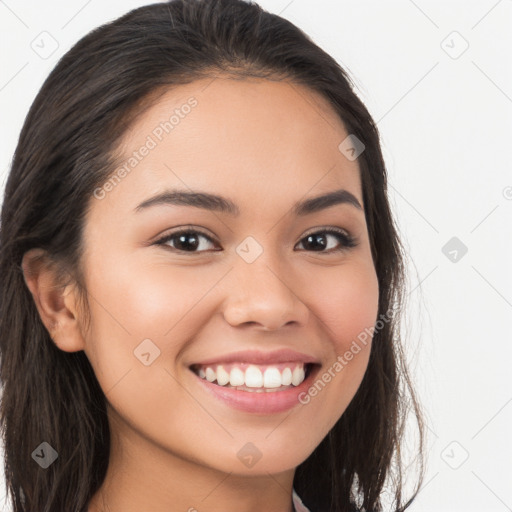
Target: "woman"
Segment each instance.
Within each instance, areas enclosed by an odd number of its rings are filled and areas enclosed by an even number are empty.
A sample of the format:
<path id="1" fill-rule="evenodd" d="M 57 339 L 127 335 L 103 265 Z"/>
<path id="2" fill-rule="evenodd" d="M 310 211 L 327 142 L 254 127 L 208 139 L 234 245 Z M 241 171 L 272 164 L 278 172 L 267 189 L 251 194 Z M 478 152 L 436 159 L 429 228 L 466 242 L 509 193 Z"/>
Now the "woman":
<path id="1" fill-rule="evenodd" d="M 383 510 L 383 492 L 392 481 L 394 510 L 405 510 L 413 498 L 402 497 L 401 438 L 409 403 L 418 422 L 422 454 L 423 433 L 421 415 L 405 368 L 397 332 L 403 279 L 402 250 L 387 200 L 386 173 L 375 125 L 340 66 L 291 23 L 242 0 L 177 0 L 141 7 L 85 36 L 62 58 L 39 91 L 24 124 L 5 191 L 1 222 L 1 376 L 3 387 L 1 418 L 5 430 L 6 480 L 15 511 L 107 511 L 220 510 L 316 511 Z"/>

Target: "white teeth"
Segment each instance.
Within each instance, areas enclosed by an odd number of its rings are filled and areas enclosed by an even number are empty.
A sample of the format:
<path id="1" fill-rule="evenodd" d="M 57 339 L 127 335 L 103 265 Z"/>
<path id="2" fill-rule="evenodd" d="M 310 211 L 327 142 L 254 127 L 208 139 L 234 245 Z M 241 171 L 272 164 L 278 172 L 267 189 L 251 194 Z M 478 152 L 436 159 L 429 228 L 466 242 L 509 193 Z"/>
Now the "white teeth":
<path id="1" fill-rule="evenodd" d="M 305 369 L 303 364 L 297 363 L 288 365 L 281 371 L 275 366 L 265 367 L 263 371 L 256 365 L 249 365 L 245 372 L 239 367 L 233 366 L 229 373 L 223 365 L 218 365 L 213 367 L 199 368 L 197 372 L 198 376 L 210 382 L 216 381 L 218 385 L 223 386 L 256 388 L 255 391 L 263 391 L 263 388 L 270 389 L 300 385 L 305 380 Z"/>
<path id="2" fill-rule="evenodd" d="M 217 368 L 217 373 L 216 371 L 217 377 L 217 383 L 222 386 L 230 382 L 230 374 L 225 370 L 224 370 L 223 366 L 219 365 Z"/>
<path id="3" fill-rule="evenodd" d="M 290 385 L 292 382 L 292 372 L 290 368 L 285 368 L 282 373 L 281 380 L 282 378 L 282 385 Z"/>
<path id="4" fill-rule="evenodd" d="M 263 385 L 263 376 L 261 370 L 257 367 L 252 365 L 247 368 L 245 375 L 245 385 L 248 387 L 261 388 Z"/>
<path id="5" fill-rule="evenodd" d="M 212 368 L 208 367 L 206 369 L 206 375 L 205 373 L 206 378 L 209 382 L 213 382 L 217 378 L 216 373 Z"/>
<path id="6" fill-rule="evenodd" d="M 263 384 L 264 388 L 276 388 L 281 387 L 282 381 L 281 374 L 277 368 L 270 367 L 266 369 L 264 373 Z"/>
<path id="7" fill-rule="evenodd" d="M 230 385 L 234 387 L 239 386 L 243 386 L 245 382 L 245 377 L 244 372 L 240 369 L 235 367 L 231 370 L 230 375 Z"/>
<path id="8" fill-rule="evenodd" d="M 293 370 L 292 379 L 292 383 L 294 386 L 298 386 L 304 379 L 305 375 L 304 368 L 302 367 L 297 367 Z"/>

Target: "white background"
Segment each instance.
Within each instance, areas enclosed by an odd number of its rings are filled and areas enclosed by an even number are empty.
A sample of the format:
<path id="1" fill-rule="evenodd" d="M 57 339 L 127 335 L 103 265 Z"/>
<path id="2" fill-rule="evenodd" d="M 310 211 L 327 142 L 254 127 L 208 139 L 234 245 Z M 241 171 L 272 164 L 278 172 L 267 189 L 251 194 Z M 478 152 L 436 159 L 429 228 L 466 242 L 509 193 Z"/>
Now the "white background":
<path id="1" fill-rule="evenodd" d="M 405 329 L 409 359 L 428 421 L 428 469 L 422 490 L 410 511 L 503 512 L 512 510 L 512 389 L 509 366 L 512 355 L 512 338 L 509 326 L 512 310 L 512 222 L 512 178 L 510 154 L 512 129 L 512 1 L 354 0 L 262 0 L 259 5 L 294 22 L 345 67 L 357 85 L 357 92 L 378 124 L 390 180 L 390 197 L 409 256 L 409 306 Z M 3 188 L 23 120 L 44 79 L 62 55 L 89 30 L 149 1 L 49 0 L 44 2 L 0 0 L 0 40 L 2 49 L 0 71 L 0 183 Z M 46 30 L 59 45 L 55 52 L 44 60 L 32 48 Z M 459 249 L 442 249 L 453 236 L 468 249 L 462 257 Z"/>

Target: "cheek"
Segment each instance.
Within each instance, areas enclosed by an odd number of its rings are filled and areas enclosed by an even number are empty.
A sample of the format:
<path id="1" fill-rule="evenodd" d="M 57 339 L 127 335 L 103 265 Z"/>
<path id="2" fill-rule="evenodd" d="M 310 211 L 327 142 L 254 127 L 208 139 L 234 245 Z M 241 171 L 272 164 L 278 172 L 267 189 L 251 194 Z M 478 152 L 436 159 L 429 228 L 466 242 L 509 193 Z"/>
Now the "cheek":
<path id="1" fill-rule="evenodd" d="M 337 354 L 341 354 L 348 350 L 353 340 L 357 340 L 358 336 L 374 326 L 377 318 L 379 293 L 378 280 L 373 265 L 363 263 L 341 268 L 337 275 L 327 275 L 322 279 L 315 279 L 316 295 L 312 301 L 316 306 L 316 313 L 326 328 Z"/>
<path id="2" fill-rule="evenodd" d="M 96 298 L 99 307 L 97 318 L 107 323 L 102 327 L 113 327 L 116 323 L 116 330 L 120 327 L 125 336 L 128 331 L 134 339 L 153 336 L 161 338 L 178 323 L 179 319 L 194 313 L 191 308 L 195 306 L 218 279 L 214 275 L 201 273 L 193 266 L 178 267 L 174 270 L 162 264 L 150 264 L 133 259 L 121 265 L 116 259 L 103 258 L 101 264 L 90 266 L 96 269 L 90 273 L 89 286 Z"/>
<path id="3" fill-rule="evenodd" d="M 136 261 L 120 263 L 119 259 L 104 257 L 101 261 L 91 262 L 90 267 L 95 270 L 89 273 L 88 286 L 94 299 L 91 303 L 92 329 L 89 342 L 91 355 L 97 362 L 98 367 L 103 367 L 106 361 L 115 359 L 115 365 L 108 365 L 119 367 L 118 374 L 123 368 L 133 364 L 134 353 L 143 341 L 149 339 L 156 346 L 161 356 L 176 357 L 185 344 L 206 323 L 211 312 L 211 308 L 207 308 L 208 296 L 225 273 L 224 267 L 213 270 L 202 270 L 197 266 L 180 266 L 173 269 L 167 264 Z M 165 357 L 154 361 L 158 366 Z"/>
<path id="4" fill-rule="evenodd" d="M 366 370 L 371 349 L 373 329 L 377 320 L 379 292 L 378 281 L 373 265 L 362 262 L 361 264 L 342 267 L 335 277 L 331 275 L 315 281 L 318 285 L 316 298 L 310 297 L 311 303 L 316 305 L 315 315 L 319 318 L 324 334 L 330 341 L 327 362 L 316 379 L 314 387 L 309 395 L 313 398 L 321 393 L 323 405 L 332 412 L 325 429 L 330 428 L 346 408 L 358 389 Z"/>
<path id="5" fill-rule="evenodd" d="M 116 347 L 125 351 L 128 343 L 132 352 L 142 340 L 149 338 L 163 351 L 180 351 L 180 341 L 193 336 L 207 322 L 212 313 L 211 308 L 216 285 L 220 283 L 227 269 L 223 266 L 205 268 L 183 265 L 172 270 L 162 262 L 148 264 L 140 261 L 135 264 L 127 262 L 123 264 L 117 258 L 105 258 L 90 267 L 96 269 L 90 276 L 89 285 L 93 299 L 91 306 L 96 332 L 94 339 L 98 340 L 107 333 L 111 341 L 108 346 L 110 352 Z M 318 330 L 318 338 L 329 342 L 329 346 L 325 353 L 343 354 L 357 337 L 375 324 L 378 310 L 378 280 L 373 265 L 367 261 L 354 261 L 348 265 L 310 269 L 298 272 L 303 278 L 296 281 L 294 292 L 306 304 L 313 314 L 310 320 Z"/>
<path id="6" fill-rule="evenodd" d="M 198 330 L 203 322 L 198 316 L 200 301 L 218 279 L 211 275 L 199 280 L 193 267 L 181 268 L 173 272 L 158 265 L 120 263 L 116 258 L 104 258 L 89 265 L 95 270 L 89 273 L 87 283 L 90 290 L 91 328 L 88 337 L 86 352 L 107 399 L 117 412 L 141 428 L 145 418 L 152 418 L 165 424 L 167 428 L 179 428 L 179 421 L 162 404 L 172 404 L 191 417 L 197 413 L 197 404 L 185 393 L 180 393 L 180 387 L 174 380 L 179 377 L 170 361 L 177 357 L 189 338 Z"/>

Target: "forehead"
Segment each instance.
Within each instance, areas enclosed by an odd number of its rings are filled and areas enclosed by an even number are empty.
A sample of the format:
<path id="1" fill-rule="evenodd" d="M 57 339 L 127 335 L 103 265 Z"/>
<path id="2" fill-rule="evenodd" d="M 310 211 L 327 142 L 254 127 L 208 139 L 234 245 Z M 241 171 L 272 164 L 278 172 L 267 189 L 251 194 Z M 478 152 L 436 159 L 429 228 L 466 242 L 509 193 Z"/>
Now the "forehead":
<path id="1" fill-rule="evenodd" d="M 349 135 L 342 121 L 325 98 L 304 86 L 287 81 L 274 81 L 263 79 L 238 79 L 217 77 L 199 80 L 161 92 L 154 103 L 139 116 L 126 132 L 118 151 L 120 166 L 124 166 L 123 178 L 111 188 L 106 203 L 118 201 L 135 206 L 148 195 L 160 192 L 166 188 L 194 188 L 243 197 L 248 205 L 251 200 L 270 201 L 290 195 L 295 201 L 302 196 L 340 188 L 348 188 L 362 202 L 358 162 L 347 159 L 337 146 Z"/>

